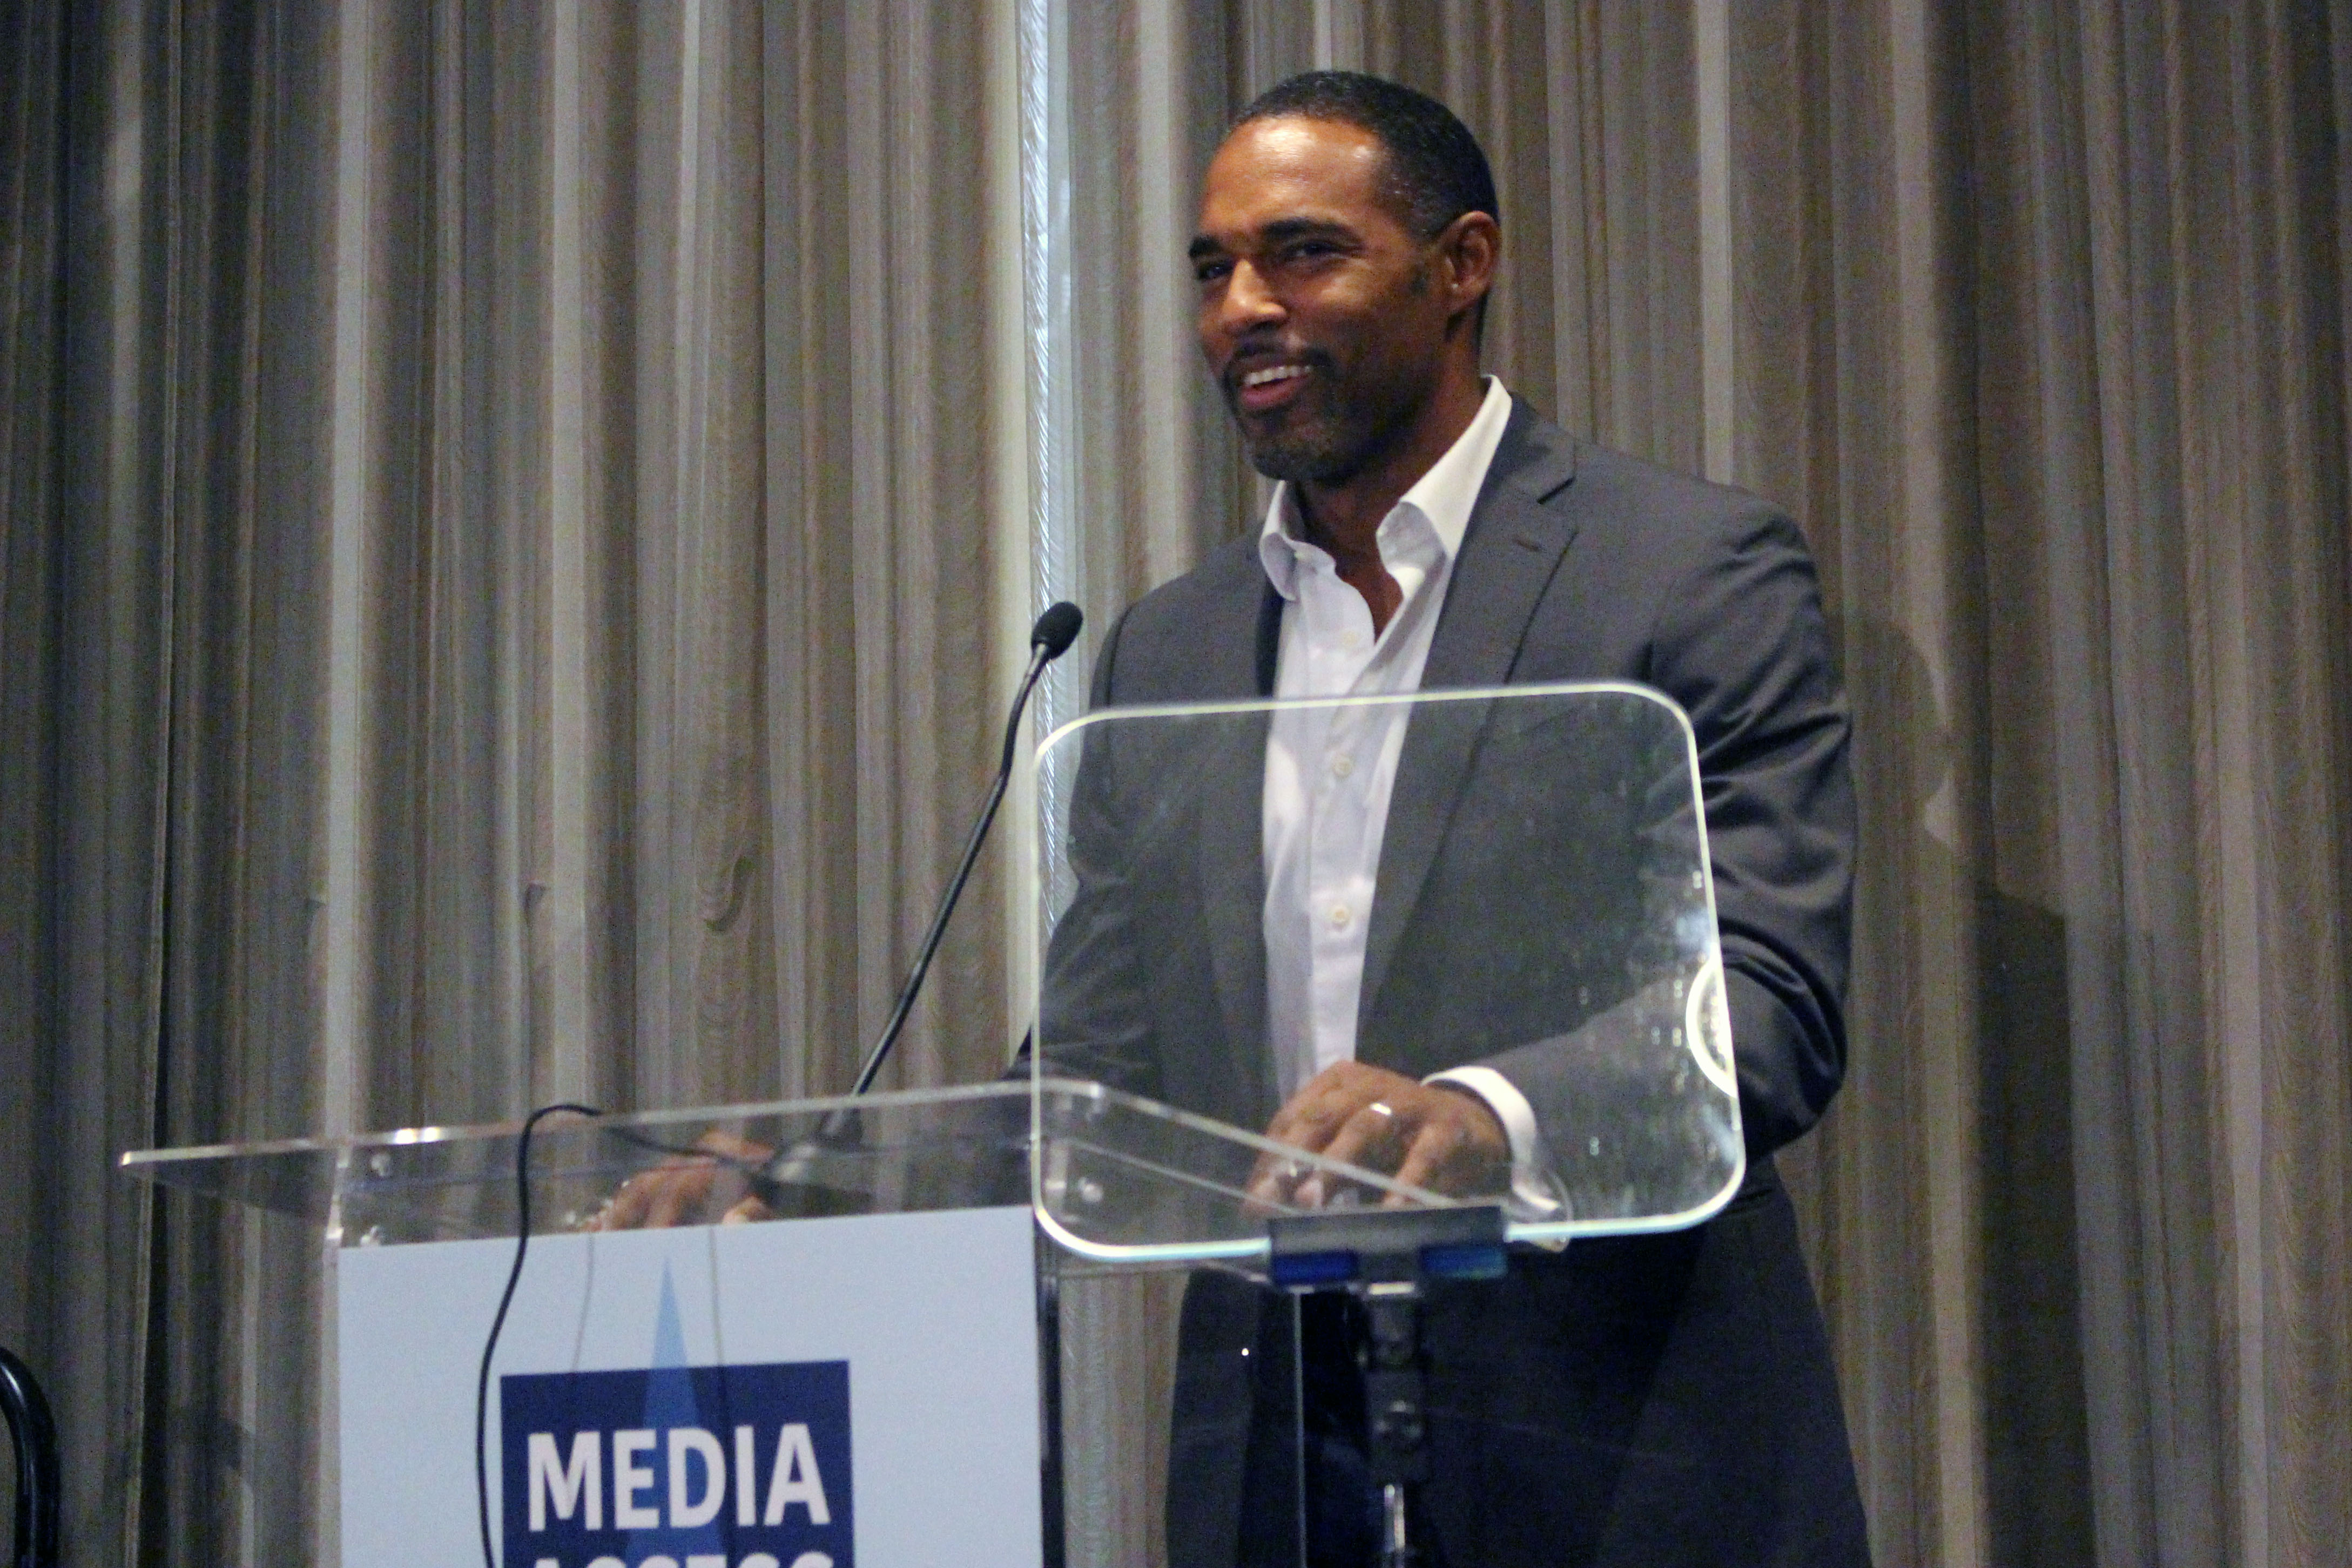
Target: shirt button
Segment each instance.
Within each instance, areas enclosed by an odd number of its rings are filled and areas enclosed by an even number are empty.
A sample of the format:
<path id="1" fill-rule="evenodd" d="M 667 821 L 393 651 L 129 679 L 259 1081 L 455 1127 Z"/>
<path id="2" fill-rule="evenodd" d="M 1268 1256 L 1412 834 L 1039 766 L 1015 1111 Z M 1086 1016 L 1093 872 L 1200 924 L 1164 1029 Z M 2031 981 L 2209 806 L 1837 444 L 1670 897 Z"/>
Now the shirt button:
<path id="1" fill-rule="evenodd" d="M 1352 755 L 1345 752 L 1339 752 L 1331 758 L 1329 766 L 1332 772 L 1337 778 L 1345 779 L 1351 774 L 1353 768 Z"/>
<path id="2" fill-rule="evenodd" d="M 1352 650 L 1358 647 L 1361 641 L 1360 632 L 1351 628 L 1343 632 L 1340 638 L 1340 645 L 1347 649 Z"/>
<path id="3" fill-rule="evenodd" d="M 1351 912 L 1346 904 L 1334 904 L 1330 910 L 1328 918 L 1332 926 L 1336 929 L 1343 929 L 1348 926 L 1351 919 Z"/>

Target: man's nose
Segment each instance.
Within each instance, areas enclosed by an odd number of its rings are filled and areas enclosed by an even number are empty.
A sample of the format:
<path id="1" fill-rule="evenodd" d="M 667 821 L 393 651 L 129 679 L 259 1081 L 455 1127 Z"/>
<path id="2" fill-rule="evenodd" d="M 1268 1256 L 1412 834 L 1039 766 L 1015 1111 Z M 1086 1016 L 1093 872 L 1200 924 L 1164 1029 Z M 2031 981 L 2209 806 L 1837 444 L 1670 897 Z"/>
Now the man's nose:
<path id="1" fill-rule="evenodd" d="M 1267 287 L 1262 274 L 1247 259 L 1235 261 L 1217 301 L 1216 321 L 1221 330 L 1231 336 L 1238 336 L 1254 328 L 1281 321 L 1286 314 L 1280 301 Z"/>

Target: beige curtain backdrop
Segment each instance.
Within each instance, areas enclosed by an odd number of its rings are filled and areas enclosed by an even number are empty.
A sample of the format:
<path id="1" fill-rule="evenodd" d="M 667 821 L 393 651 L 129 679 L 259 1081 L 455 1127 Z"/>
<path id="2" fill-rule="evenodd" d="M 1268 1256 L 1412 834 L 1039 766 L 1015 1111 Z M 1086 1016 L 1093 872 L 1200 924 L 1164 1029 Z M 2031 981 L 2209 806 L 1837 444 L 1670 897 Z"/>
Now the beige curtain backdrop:
<path id="1" fill-rule="evenodd" d="M 1495 155 L 1507 253 L 1490 356 L 1509 384 L 1576 430 L 1783 501 L 1810 530 L 1844 645 L 1864 819 L 1852 1077 L 1827 1124 L 1785 1157 L 1834 1337 L 1878 1559 L 1889 1564 L 2330 1564 L 2352 1536 L 2352 449 L 2345 335 L 2352 304 L 2352 14 L 2315 0 L 1662 0 L 1657 4 L 1250 0 L 579 4 L 0 0 L 0 1332 L 56 1392 L 68 1443 L 70 1562 L 297 1563 L 332 1551 L 311 1433 L 326 1280 L 300 1228 L 132 1189 L 109 1169 L 121 1148 L 508 1116 L 554 1096 L 651 1106 L 835 1087 L 877 1021 L 980 794 L 1026 614 L 1064 593 L 1103 619 L 1252 518 L 1260 499 L 1192 356 L 1182 248 L 1206 152 L 1253 92 L 1308 64 L 1366 66 L 1445 96 Z M 984 1076 L 1018 1028 L 1025 900 L 998 859 L 967 906 L 901 1065 L 906 1082 Z M 1167 1291 L 1089 1290 L 1073 1320 L 1074 1375 L 1151 1382 L 1102 1348 L 1165 1312 Z M 1149 1552 L 1152 1499 L 1097 1494 L 1073 1543 L 1114 1561 Z M 1114 1420 L 1093 1450 L 1108 1474 L 1140 1474 L 1157 1435 Z M 1072 713 L 1087 640 L 1046 699 Z"/>
<path id="2" fill-rule="evenodd" d="M 1795 511 L 1819 555 L 1855 703 L 1864 840 L 1850 1084 L 1824 1127 L 1784 1156 L 1835 1342 L 1877 1557 L 1885 1563 L 2321 1564 L 2352 1532 L 2352 554 L 2346 415 L 2352 8 L 2315 5 L 1738 0 L 1659 4 L 1170 3 L 1051 8 L 1069 41 L 1073 390 L 1063 435 L 1076 507 L 1048 523 L 1042 558 L 1054 586 L 1108 611 L 1255 517 L 1258 503 L 1191 358 L 1181 299 L 1163 323 L 1150 307 L 1175 257 L 1149 240 L 1157 214 L 1191 211 L 1203 151 L 1252 93 L 1310 64 L 1373 68 L 1439 94 L 1465 116 L 1496 164 L 1507 257 L 1488 337 L 1491 366 L 1541 409 L 1608 444 L 1758 490 Z M 1134 1289 L 1099 1304 L 1103 1341 L 1166 1305 Z"/>
<path id="3" fill-rule="evenodd" d="M 302 1228 L 136 1189 L 109 1168 L 121 1149 L 506 1117 L 554 1097 L 618 1107 L 720 1103 L 843 1089 L 887 1007 L 992 768 L 1000 697 L 1022 649 L 998 633 L 1000 574 L 1027 608 L 1021 520 L 992 529 L 1004 453 L 1022 464 L 1022 375 L 990 330 L 1018 320 L 1018 215 L 992 216 L 992 149 L 1015 133 L 1010 12 L 926 4 L 105 3 L 5 10 L 5 1030 L 0 1069 L 0 1340 L 24 1351 L 58 1396 L 67 1443 L 70 1561 L 292 1563 L 332 1551 L 313 1428 L 325 1281 Z M 992 1074 L 1009 1045 L 1001 863 L 988 863 L 890 1077 L 931 1083 Z"/>

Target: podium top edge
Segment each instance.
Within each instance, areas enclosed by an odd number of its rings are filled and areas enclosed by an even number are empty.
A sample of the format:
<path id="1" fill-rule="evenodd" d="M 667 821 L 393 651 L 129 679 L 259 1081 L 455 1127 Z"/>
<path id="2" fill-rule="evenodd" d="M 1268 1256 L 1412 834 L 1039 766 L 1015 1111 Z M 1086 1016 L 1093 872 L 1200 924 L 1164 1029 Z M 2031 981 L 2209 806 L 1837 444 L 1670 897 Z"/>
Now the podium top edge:
<path id="1" fill-rule="evenodd" d="M 1035 1083 L 1026 1076 L 976 1084 L 797 1100 L 782 1100 L 625 1113 L 543 1125 L 537 1136 L 580 1127 L 650 1127 L 761 1116 L 827 1113 L 856 1108 L 881 1110 L 1024 1099 L 1041 1092 L 1118 1102 L 1133 1098 L 1100 1084 L 1076 1080 L 1048 1079 Z M 119 1169 L 140 1176 L 176 1163 L 269 1155 L 317 1155 L 518 1136 L 524 1122 L 517 1121 L 443 1126 L 430 1125 L 350 1134 L 331 1134 L 240 1144 L 186 1145 L 127 1151 L 119 1155 Z"/>

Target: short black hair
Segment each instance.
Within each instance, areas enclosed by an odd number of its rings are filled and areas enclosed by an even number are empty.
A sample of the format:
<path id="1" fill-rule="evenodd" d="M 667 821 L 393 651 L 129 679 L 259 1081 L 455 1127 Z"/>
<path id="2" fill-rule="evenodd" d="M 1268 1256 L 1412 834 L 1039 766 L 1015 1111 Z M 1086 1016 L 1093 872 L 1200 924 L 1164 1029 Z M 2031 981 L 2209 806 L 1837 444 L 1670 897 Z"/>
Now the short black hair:
<path id="1" fill-rule="evenodd" d="M 1388 192 L 1410 226 L 1422 239 L 1433 238 L 1465 212 L 1484 212 L 1500 223 L 1498 205 L 1488 161 L 1472 131 L 1443 103 L 1412 89 L 1381 78 L 1352 71 L 1318 70 L 1294 76 L 1263 93 L 1235 120 L 1234 128 L 1255 120 L 1289 116 L 1349 124 L 1378 137 L 1388 152 Z"/>

